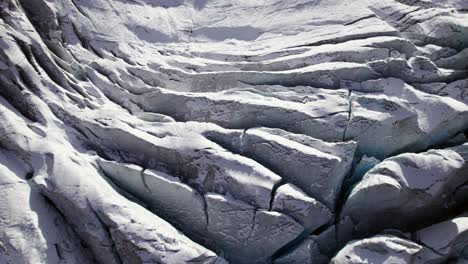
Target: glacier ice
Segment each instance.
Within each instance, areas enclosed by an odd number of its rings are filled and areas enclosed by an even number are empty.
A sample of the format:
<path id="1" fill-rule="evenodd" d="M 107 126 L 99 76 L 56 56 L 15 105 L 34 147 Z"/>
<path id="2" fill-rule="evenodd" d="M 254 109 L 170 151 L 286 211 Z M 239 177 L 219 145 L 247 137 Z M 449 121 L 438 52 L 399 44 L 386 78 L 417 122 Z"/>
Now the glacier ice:
<path id="1" fill-rule="evenodd" d="M 0 5 L 0 263 L 202 263 L 206 264 L 237 263 L 464 263 L 468 261 L 467 233 L 468 165 L 468 2 L 464 0 L 354 0 L 269 0 L 247 1 L 205 0 L 1 0 Z"/>

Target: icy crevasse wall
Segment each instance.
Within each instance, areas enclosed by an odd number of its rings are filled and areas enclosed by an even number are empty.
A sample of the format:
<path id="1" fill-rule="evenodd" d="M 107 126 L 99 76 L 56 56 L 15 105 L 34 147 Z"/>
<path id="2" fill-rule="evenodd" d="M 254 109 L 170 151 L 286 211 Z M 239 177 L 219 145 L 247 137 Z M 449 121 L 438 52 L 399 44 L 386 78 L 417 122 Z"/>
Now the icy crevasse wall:
<path id="1" fill-rule="evenodd" d="M 415 1 L 319 1 L 314 1 L 134 0 L 2 0 L 0 6 L 0 263 L 326 263 L 463 263 L 468 256 L 466 204 L 468 185 L 468 105 L 468 4 L 465 0 Z"/>

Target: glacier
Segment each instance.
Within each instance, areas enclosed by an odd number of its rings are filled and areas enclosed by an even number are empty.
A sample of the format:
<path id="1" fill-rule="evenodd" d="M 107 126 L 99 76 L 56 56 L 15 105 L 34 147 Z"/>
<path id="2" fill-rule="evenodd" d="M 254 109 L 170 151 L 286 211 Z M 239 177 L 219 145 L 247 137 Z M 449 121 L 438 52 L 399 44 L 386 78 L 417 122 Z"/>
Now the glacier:
<path id="1" fill-rule="evenodd" d="M 0 264 L 168 263 L 239 264 L 289 263 L 330 264 L 407 264 L 468 263 L 468 0 L 238 0 L 0 0 Z"/>

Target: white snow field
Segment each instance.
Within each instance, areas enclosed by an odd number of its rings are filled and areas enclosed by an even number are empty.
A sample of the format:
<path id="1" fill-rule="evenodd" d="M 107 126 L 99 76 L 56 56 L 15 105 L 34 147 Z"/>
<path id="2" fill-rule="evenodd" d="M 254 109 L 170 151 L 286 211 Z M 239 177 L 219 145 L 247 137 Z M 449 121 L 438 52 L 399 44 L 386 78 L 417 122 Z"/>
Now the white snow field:
<path id="1" fill-rule="evenodd" d="M 5 0 L 0 0 L 0 264 L 152 264 L 292 263 L 303 264 L 405 264 L 468 263 L 468 0 L 459 0 Z"/>

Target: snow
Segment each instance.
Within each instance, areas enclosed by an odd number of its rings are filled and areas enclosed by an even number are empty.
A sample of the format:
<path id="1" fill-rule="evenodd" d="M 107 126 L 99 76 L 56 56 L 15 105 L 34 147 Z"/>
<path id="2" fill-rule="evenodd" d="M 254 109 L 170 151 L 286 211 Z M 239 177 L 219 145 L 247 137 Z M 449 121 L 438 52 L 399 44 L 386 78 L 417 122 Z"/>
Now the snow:
<path id="1" fill-rule="evenodd" d="M 466 211 L 468 102 L 467 93 L 468 6 L 464 0 L 404 1 L 388 0 L 290 0 L 229 1 L 225 0 L 8 0 L 0 2 L 0 263 L 329 263 L 392 263 L 456 260 L 461 263 L 466 255 L 466 217 L 459 214 Z"/>

